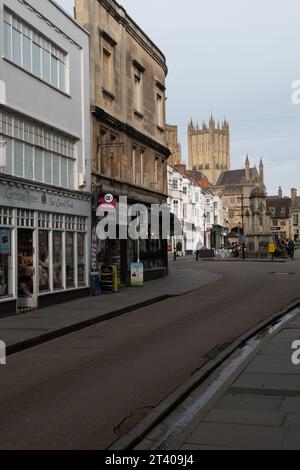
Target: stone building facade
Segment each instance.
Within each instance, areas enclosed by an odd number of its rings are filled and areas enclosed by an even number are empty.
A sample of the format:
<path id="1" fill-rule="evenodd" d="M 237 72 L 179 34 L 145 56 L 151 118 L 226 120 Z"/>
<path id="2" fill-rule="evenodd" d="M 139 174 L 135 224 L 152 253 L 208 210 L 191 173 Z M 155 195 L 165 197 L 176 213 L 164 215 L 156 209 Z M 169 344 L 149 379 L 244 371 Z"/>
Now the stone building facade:
<path id="1" fill-rule="evenodd" d="M 268 197 L 267 201 L 269 213 L 272 221 L 272 232 L 275 240 L 283 239 L 287 239 L 294 238 L 293 233 L 292 203 L 292 199 L 284 196 L 283 191 L 281 187 L 279 187 L 278 194 L 277 196 L 272 196 Z M 296 209 L 296 199 L 294 199 L 294 206 Z"/>
<path id="2" fill-rule="evenodd" d="M 300 239 L 300 198 L 298 195 L 297 189 L 293 188 L 291 191 L 291 203 L 292 201 L 291 208 L 292 223 L 293 231 L 293 238 L 295 242 L 299 241 Z"/>
<path id="3" fill-rule="evenodd" d="M 166 59 L 161 51 L 115 0 L 76 0 L 75 9 L 77 21 L 90 32 L 90 74 L 92 129 L 92 181 L 94 196 L 94 209 L 96 210 L 100 200 L 108 194 L 118 201 L 119 197 L 126 194 L 129 204 L 142 203 L 147 205 L 165 203 L 167 199 L 167 162 L 170 152 L 166 144 L 165 117 L 165 80 L 167 73 Z M 98 247 L 98 266 L 103 262 L 116 262 L 119 268 L 121 281 L 125 284 L 128 280 L 130 265 L 139 258 L 143 261 L 147 280 L 158 275 L 165 275 L 167 271 L 167 244 L 163 241 L 146 240 L 139 247 L 141 253 L 137 253 L 137 243 L 126 240 L 116 240 Z"/>
<path id="4" fill-rule="evenodd" d="M 238 232 L 239 228 L 242 231 L 245 224 L 245 215 L 247 210 L 250 210 L 250 197 L 253 190 L 258 186 L 262 187 L 264 191 L 266 190 L 264 182 L 264 166 L 262 160 L 260 163 L 259 172 L 256 167 L 250 167 L 249 157 L 247 156 L 244 169 L 234 170 L 222 172 L 215 186 L 211 188 L 214 194 L 215 194 L 222 198 L 227 209 L 225 216 L 225 218 L 228 222 L 228 226 L 229 230 Z"/>
<path id="5" fill-rule="evenodd" d="M 230 170 L 230 131 L 228 122 L 225 119 L 222 124 L 216 123 L 213 117 L 211 117 L 208 125 L 204 122 L 200 127 L 197 123 L 195 126 L 192 120 L 188 126 L 188 139 L 189 169 L 192 170 L 198 170 L 203 171 L 205 175 L 208 179 L 210 184 L 215 185 L 217 182 L 222 172 Z"/>
<path id="6" fill-rule="evenodd" d="M 171 155 L 168 162 L 171 165 L 177 165 L 182 163 L 182 151 L 181 146 L 178 140 L 178 126 L 174 125 L 169 125 L 168 123 L 166 126 L 166 139 L 167 145 L 171 152 Z"/>

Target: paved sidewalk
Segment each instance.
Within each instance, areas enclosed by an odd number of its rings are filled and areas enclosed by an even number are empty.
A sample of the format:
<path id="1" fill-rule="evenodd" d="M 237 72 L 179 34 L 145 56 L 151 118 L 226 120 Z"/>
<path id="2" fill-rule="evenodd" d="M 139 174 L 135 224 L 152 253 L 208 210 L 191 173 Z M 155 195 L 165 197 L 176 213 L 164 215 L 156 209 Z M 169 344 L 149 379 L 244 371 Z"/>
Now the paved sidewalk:
<path id="1" fill-rule="evenodd" d="M 292 343 L 296 340 L 300 340 L 300 313 L 294 319 L 286 324 L 279 332 L 264 343 L 258 351 L 226 385 L 214 399 L 214 404 L 197 416 L 178 439 L 182 449 L 188 450 L 231 449 L 261 449 L 268 450 L 275 449 L 300 450 L 300 366 L 292 365 Z"/>
<path id="2" fill-rule="evenodd" d="M 88 297 L 24 314 L 20 314 L 0 319 L 0 339 L 6 342 L 9 351 L 29 346 L 35 342 L 42 342 L 53 337 L 79 329 L 86 323 L 108 318 L 110 315 L 132 311 L 137 306 L 157 301 L 163 297 L 182 295 L 218 280 L 223 276 L 202 269 L 200 264 L 196 263 L 194 258 L 186 258 L 178 263 L 170 262 L 170 275 L 166 278 L 146 283 L 143 288 L 124 288 L 118 294 L 95 297 Z"/>

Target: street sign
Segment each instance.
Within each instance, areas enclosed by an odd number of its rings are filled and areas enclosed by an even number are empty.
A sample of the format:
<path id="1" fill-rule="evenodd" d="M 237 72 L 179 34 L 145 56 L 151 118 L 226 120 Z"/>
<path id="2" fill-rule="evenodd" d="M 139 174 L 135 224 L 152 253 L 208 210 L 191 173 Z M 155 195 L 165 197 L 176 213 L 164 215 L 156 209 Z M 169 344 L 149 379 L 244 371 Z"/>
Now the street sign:
<path id="1" fill-rule="evenodd" d="M 10 230 L 8 229 L 1 229 L 0 232 L 0 254 L 5 255 L 11 255 L 11 245 Z"/>
<path id="2" fill-rule="evenodd" d="M 270 243 L 269 246 L 269 252 L 270 254 L 274 254 L 276 250 L 276 245 L 274 243 Z"/>
<path id="3" fill-rule="evenodd" d="M 143 287 L 144 283 L 144 267 L 142 263 L 132 263 L 131 266 L 131 286 L 134 287 Z"/>

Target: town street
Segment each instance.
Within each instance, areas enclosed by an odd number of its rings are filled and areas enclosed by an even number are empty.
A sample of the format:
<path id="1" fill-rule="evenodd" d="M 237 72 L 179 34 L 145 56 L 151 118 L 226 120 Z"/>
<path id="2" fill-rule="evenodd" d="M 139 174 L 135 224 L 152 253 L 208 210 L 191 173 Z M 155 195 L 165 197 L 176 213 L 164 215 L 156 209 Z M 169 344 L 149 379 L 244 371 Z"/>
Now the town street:
<path id="1" fill-rule="evenodd" d="M 264 319 L 269 317 L 299 297 L 300 263 L 299 257 L 293 262 L 282 263 L 230 262 L 201 262 L 198 267 L 223 275 L 221 279 L 186 295 L 156 304 L 9 357 L 8 361 L 9 367 L 1 368 L 0 407 L 0 448 L 5 449 L 104 449 L 129 430 L 145 416 L 147 412 L 187 379 L 203 363 L 208 352 L 231 341 Z M 173 270 L 185 263 L 186 267 L 196 262 L 190 258 L 171 265 Z M 295 273 L 290 275 L 281 273 Z"/>

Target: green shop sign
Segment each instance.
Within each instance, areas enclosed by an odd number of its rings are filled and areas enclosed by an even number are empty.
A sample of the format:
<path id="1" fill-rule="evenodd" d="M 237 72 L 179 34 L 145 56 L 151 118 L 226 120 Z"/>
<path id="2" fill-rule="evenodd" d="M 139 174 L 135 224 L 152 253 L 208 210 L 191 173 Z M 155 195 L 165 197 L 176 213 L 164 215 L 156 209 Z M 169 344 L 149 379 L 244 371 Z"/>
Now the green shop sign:
<path id="1" fill-rule="evenodd" d="M 39 200 L 38 197 L 33 195 L 29 192 L 25 192 L 17 191 L 13 189 L 9 188 L 7 188 L 5 192 L 6 197 L 9 201 L 13 201 L 17 203 L 36 204 L 40 201 Z"/>

